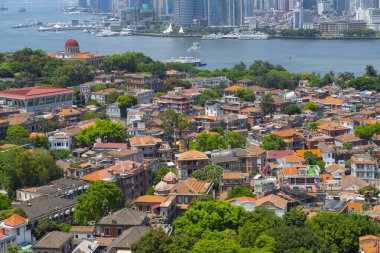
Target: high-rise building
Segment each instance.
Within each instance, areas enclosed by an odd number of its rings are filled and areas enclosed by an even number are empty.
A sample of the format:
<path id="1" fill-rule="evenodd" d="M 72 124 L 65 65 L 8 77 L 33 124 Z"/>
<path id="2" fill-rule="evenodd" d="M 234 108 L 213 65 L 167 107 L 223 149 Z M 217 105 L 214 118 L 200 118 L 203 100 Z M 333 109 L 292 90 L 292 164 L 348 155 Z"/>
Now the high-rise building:
<path id="1" fill-rule="evenodd" d="M 282 12 L 285 12 L 289 11 L 289 0 L 278 0 L 278 10 Z"/>
<path id="2" fill-rule="evenodd" d="M 333 5 L 334 3 L 334 10 L 340 13 L 344 11 L 348 11 L 349 9 L 349 1 L 347 0 L 334 0 Z"/>
<path id="3" fill-rule="evenodd" d="M 207 0 L 173 0 L 174 14 L 174 20 L 177 25 L 184 26 L 200 25 L 205 23 L 205 21 L 207 18 L 208 9 Z"/>
<path id="4" fill-rule="evenodd" d="M 78 0 L 78 6 L 83 8 L 87 8 L 88 7 L 87 2 L 87 0 Z"/>
<path id="5" fill-rule="evenodd" d="M 243 0 L 208 0 L 208 26 L 241 26 L 244 21 L 244 9 Z"/>
<path id="6" fill-rule="evenodd" d="M 90 7 L 96 11 L 104 12 L 108 12 L 112 11 L 112 0 L 90 0 Z"/>
<path id="7" fill-rule="evenodd" d="M 296 6 L 293 11 L 293 29 L 302 29 L 303 27 L 303 8 L 301 3 L 299 2 L 297 2 Z"/>

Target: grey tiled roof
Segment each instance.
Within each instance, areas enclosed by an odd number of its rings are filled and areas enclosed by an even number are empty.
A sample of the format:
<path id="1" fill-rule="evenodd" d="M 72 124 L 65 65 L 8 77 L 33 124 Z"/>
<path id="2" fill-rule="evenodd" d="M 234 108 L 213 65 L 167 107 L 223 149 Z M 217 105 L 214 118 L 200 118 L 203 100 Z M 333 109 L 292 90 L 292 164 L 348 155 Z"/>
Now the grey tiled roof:
<path id="1" fill-rule="evenodd" d="M 141 212 L 127 208 L 125 208 L 120 210 L 106 216 L 101 219 L 98 223 L 98 225 L 117 225 L 132 226 L 136 226 L 143 225 L 145 222 L 147 215 L 146 213 Z"/>
<path id="2" fill-rule="evenodd" d="M 144 234 L 148 233 L 151 229 L 149 226 L 136 226 L 126 230 L 118 237 L 112 242 L 107 253 L 112 253 L 116 251 L 118 249 L 131 249 L 132 244 L 133 244 L 139 240 Z"/>
<path id="3" fill-rule="evenodd" d="M 74 237 L 69 233 L 58 231 L 54 231 L 47 234 L 33 245 L 33 248 L 53 249 L 59 249 L 62 247 L 69 241 Z"/>

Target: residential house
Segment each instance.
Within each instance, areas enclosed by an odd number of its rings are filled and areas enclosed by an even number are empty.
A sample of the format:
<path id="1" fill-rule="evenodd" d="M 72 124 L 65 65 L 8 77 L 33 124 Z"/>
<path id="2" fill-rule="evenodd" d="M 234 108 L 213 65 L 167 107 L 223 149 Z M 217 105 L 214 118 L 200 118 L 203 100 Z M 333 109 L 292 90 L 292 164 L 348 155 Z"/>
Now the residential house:
<path id="1" fill-rule="evenodd" d="M 144 158 L 157 158 L 161 161 L 171 161 L 172 159 L 172 150 L 168 144 L 164 143 L 161 139 L 150 136 L 143 137 L 139 137 L 133 136 L 135 137 L 130 138 L 130 141 L 131 149 L 134 150 L 141 152 L 143 154 Z"/>
<path id="2" fill-rule="evenodd" d="M 148 226 L 135 226 L 126 230 L 119 236 L 114 240 L 112 242 L 107 249 L 106 253 L 128 253 L 132 252 L 131 249 L 133 244 L 137 242 L 140 238 L 150 231 L 152 229 Z"/>
<path id="3" fill-rule="evenodd" d="M 233 156 L 214 156 L 210 158 L 211 165 L 212 164 L 214 164 L 223 167 L 223 169 L 228 170 L 235 171 L 239 171 L 241 170 L 240 161 L 239 159 Z"/>
<path id="4" fill-rule="evenodd" d="M 285 147 L 285 149 L 294 150 L 300 149 L 304 149 L 304 143 L 305 139 L 303 134 L 302 134 L 301 130 L 291 129 L 286 130 L 274 131 L 273 134 L 284 139 Z"/>
<path id="5" fill-rule="evenodd" d="M 205 104 L 205 115 L 214 117 L 219 118 L 223 116 L 223 111 L 221 102 L 217 100 L 207 100 Z"/>
<path id="6" fill-rule="evenodd" d="M 369 185 L 368 184 L 368 183 L 356 177 L 351 175 L 347 176 L 346 175 L 341 178 L 339 186 L 340 190 L 345 191 L 351 191 L 356 192 L 361 188 Z"/>
<path id="7" fill-rule="evenodd" d="M 31 227 L 28 226 L 28 219 L 25 218 L 18 214 L 14 214 L 8 218 L 0 223 L 0 252 L 7 252 L 9 246 L 14 244 L 19 245 L 23 245 L 32 243 L 33 241 L 31 230 Z"/>
<path id="8" fill-rule="evenodd" d="M 137 99 L 138 104 L 148 104 L 152 103 L 152 102 L 154 95 L 154 90 L 150 89 L 141 89 L 137 90 L 127 91 L 126 94 L 132 95 L 136 97 Z"/>
<path id="9" fill-rule="evenodd" d="M 268 163 L 273 163 L 277 161 L 277 159 L 279 159 L 286 156 L 290 155 L 294 155 L 294 151 L 292 150 L 268 150 L 270 151 L 266 151 L 266 159 Z"/>
<path id="10" fill-rule="evenodd" d="M 282 217 L 288 209 L 288 201 L 276 195 L 272 194 L 271 194 L 264 197 L 256 199 L 255 204 L 257 207 L 263 206 L 269 209 L 274 211 L 277 216 Z"/>
<path id="11" fill-rule="evenodd" d="M 299 165 L 292 167 L 284 168 L 280 171 L 281 179 L 285 186 L 291 189 L 295 190 L 299 190 L 309 192 L 315 192 L 318 190 L 320 177 L 320 170 L 318 166 L 314 165 Z"/>
<path id="12" fill-rule="evenodd" d="M 222 85 L 230 86 L 232 83 L 228 78 L 224 76 L 219 76 L 221 77 L 208 77 L 210 78 L 204 77 L 198 77 L 185 79 L 191 83 L 192 88 L 201 88 L 206 87 L 211 88 L 216 87 Z"/>
<path id="13" fill-rule="evenodd" d="M 340 124 L 336 122 L 331 122 L 323 124 L 322 124 L 317 127 L 317 130 L 323 134 L 331 137 L 335 137 L 341 135 L 346 134 L 350 132 L 350 128 L 343 126 Z"/>
<path id="14" fill-rule="evenodd" d="M 120 119 L 121 115 L 121 110 L 119 106 L 118 107 L 117 103 L 111 103 L 113 104 L 109 104 L 106 109 L 106 114 L 112 119 Z"/>
<path id="15" fill-rule="evenodd" d="M 41 253 L 45 252 L 54 253 L 72 253 L 73 248 L 73 237 L 74 236 L 69 233 L 58 231 L 52 231 L 54 232 L 50 232 L 43 237 L 33 245 L 32 250 L 33 248 L 33 253 Z"/>
<path id="16" fill-rule="evenodd" d="M 234 96 L 236 91 L 237 90 L 242 88 L 242 87 L 235 85 L 231 85 L 233 86 L 230 86 L 224 89 L 223 91 L 223 95 L 226 96 Z"/>
<path id="17" fill-rule="evenodd" d="M 222 122 L 225 122 L 221 125 L 228 131 L 230 131 L 242 129 L 247 129 L 247 122 L 248 118 L 246 115 L 238 114 L 230 114 L 223 116 L 221 119 Z"/>
<path id="18" fill-rule="evenodd" d="M 219 191 L 222 192 L 230 191 L 232 189 L 237 186 L 240 186 L 245 187 L 249 189 L 251 187 L 249 173 L 243 173 L 239 171 L 224 171 L 221 179 L 219 185 Z"/>
<path id="19" fill-rule="evenodd" d="M 193 150 L 189 151 L 178 154 L 175 155 L 175 161 L 179 179 L 185 179 L 191 176 L 195 170 L 201 169 L 205 166 L 209 164 L 209 159 L 207 155 L 205 153 Z"/>
<path id="20" fill-rule="evenodd" d="M 175 110 L 177 113 L 181 113 L 185 115 L 191 115 L 192 113 L 193 101 L 184 97 L 185 96 L 173 95 L 168 94 L 166 95 L 160 96 L 157 100 L 157 104 L 161 109 L 162 110 L 166 110 L 167 108 L 171 108 Z"/>
<path id="21" fill-rule="evenodd" d="M 125 149 L 117 149 L 119 150 L 115 150 L 107 152 L 105 156 L 110 157 L 114 160 L 127 161 L 127 160 L 140 163 L 142 162 L 144 158 L 143 153 L 137 150 Z"/>
<path id="22" fill-rule="evenodd" d="M 340 148 L 347 147 L 354 147 L 364 145 L 368 144 L 366 143 L 368 142 L 356 136 L 356 135 L 352 133 L 348 133 L 346 134 L 340 135 L 335 137 L 335 146 Z"/>
<path id="23" fill-rule="evenodd" d="M 157 208 L 159 210 L 160 205 L 164 202 L 165 202 L 167 198 L 166 196 L 154 195 L 144 195 L 139 197 L 130 203 L 133 205 L 134 205 L 135 209 L 141 212 L 152 213 L 156 213 Z M 161 182 L 165 183 L 162 181 L 161 181 Z M 159 189 L 159 190 L 163 191 L 160 189 Z"/>
<path id="24" fill-rule="evenodd" d="M 93 226 L 71 226 L 69 233 L 73 235 L 74 240 L 81 240 L 94 241 L 95 239 L 94 233 L 95 229 L 95 227 Z"/>
<path id="25" fill-rule="evenodd" d="M 375 181 L 377 172 L 377 162 L 372 160 L 370 156 L 362 154 L 354 154 L 351 158 L 351 175 L 355 177 L 363 180 L 367 182 L 371 182 Z"/>
<path id="26" fill-rule="evenodd" d="M 12 115 L 10 117 L 6 119 L 9 123 L 10 126 L 18 125 L 23 127 L 29 131 L 30 132 L 43 132 L 43 126 L 44 120 L 40 118 L 37 118 L 34 113 L 22 113 L 18 114 Z"/>
<path id="27" fill-rule="evenodd" d="M 73 253 L 99 253 L 100 251 L 100 246 L 97 242 L 85 240 L 84 240 L 78 244 L 74 249 L 72 252 Z"/>
<path id="28" fill-rule="evenodd" d="M 373 235 L 366 235 L 364 236 L 360 236 L 359 239 L 359 253 L 380 253 L 380 237 Z"/>
<path id="29" fill-rule="evenodd" d="M 118 150 L 127 149 L 128 147 L 129 146 L 125 143 L 105 143 L 99 142 L 101 143 L 94 143 L 92 150 L 95 151 L 107 151 Z"/>
<path id="30" fill-rule="evenodd" d="M 154 92 L 157 92 L 162 90 L 162 81 L 156 76 L 151 74 L 143 73 L 128 73 L 124 75 L 127 80 L 128 87 L 133 90 L 137 90 L 148 89 L 154 90 Z"/>
<path id="31" fill-rule="evenodd" d="M 182 180 L 176 183 L 170 190 L 169 196 L 175 196 L 175 200 L 180 214 L 183 214 L 187 209 L 189 205 L 192 201 L 200 196 L 205 195 L 211 195 L 212 191 L 213 183 L 201 181 L 194 178 L 187 178 L 189 179 Z"/>
<path id="32" fill-rule="evenodd" d="M 80 123 L 80 118 L 83 113 L 84 112 L 73 108 L 61 108 L 57 113 L 58 119 L 58 123 L 63 126 L 66 126 L 78 123 L 79 121 Z"/>
<path id="33" fill-rule="evenodd" d="M 298 165 L 303 165 L 301 164 L 305 163 L 305 159 L 303 157 L 296 155 L 288 155 L 281 158 L 277 159 L 277 161 L 279 165 L 278 167 L 280 168 L 284 168 L 291 167 Z"/>
<path id="34" fill-rule="evenodd" d="M 121 235 L 124 231 L 132 227 L 137 226 L 142 226 L 147 225 L 148 220 L 147 218 L 147 214 L 143 212 L 138 211 L 128 208 L 124 208 L 101 218 L 99 222 L 96 225 L 95 232 L 96 230 L 96 235 L 100 235 L 102 237 L 117 237 Z"/>
<path id="35" fill-rule="evenodd" d="M 51 150 L 69 150 L 72 148 L 73 142 L 73 138 L 72 134 L 63 132 L 59 130 L 56 131 L 48 133 L 48 139 L 49 145 Z"/>
<path id="36" fill-rule="evenodd" d="M 237 198 L 229 199 L 226 201 L 230 203 L 234 206 L 239 206 L 243 207 L 246 211 L 250 212 L 254 211 L 256 204 L 256 199 L 251 197 L 239 197 Z"/>
<path id="37" fill-rule="evenodd" d="M 111 93 L 118 93 L 119 95 L 123 95 L 124 93 L 124 91 L 120 89 L 110 88 L 102 90 L 96 92 L 92 92 L 90 98 L 92 100 L 96 100 L 101 106 L 106 105 L 109 103 L 108 98 Z"/>

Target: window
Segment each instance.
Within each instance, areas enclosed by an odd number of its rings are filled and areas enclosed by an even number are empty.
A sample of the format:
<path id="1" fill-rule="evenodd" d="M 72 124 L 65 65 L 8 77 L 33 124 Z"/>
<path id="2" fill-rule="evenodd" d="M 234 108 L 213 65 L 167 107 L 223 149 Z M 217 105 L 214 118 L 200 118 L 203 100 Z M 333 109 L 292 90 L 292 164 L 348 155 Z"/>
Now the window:
<path id="1" fill-rule="evenodd" d="M 75 235 L 75 238 L 79 238 L 79 236 L 77 235 Z"/>
<path id="2" fill-rule="evenodd" d="M 122 228 L 118 228 L 117 230 L 117 234 L 119 237 L 122 233 Z"/>
<path id="3" fill-rule="evenodd" d="M 186 196 L 184 198 L 184 203 L 187 204 L 189 203 L 189 198 L 190 197 Z"/>
<path id="4" fill-rule="evenodd" d="M 91 235 L 89 234 L 87 234 L 87 238 L 91 238 Z"/>
<path id="5" fill-rule="evenodd" d="M 151 208 L 150 206 L 147 206 L 146 209 L 147 212 L 150 212 Z"/>
<path id="6" fill-rule="evenodd" d="M 110 234 L 110 229 L 108 228 L 104 228 L 104 234 L 105 236 L 109 236 Z"/>
<path id="7" fill-rule="evenodd" d="M 181 204 L 182 204 L 182 196 L 178 196 L 178 203 Z"/>
<path id="8" fill-rule="evenodd" d="M 20 228 L 17 228 L 17 235 L 20 235 Z"/>

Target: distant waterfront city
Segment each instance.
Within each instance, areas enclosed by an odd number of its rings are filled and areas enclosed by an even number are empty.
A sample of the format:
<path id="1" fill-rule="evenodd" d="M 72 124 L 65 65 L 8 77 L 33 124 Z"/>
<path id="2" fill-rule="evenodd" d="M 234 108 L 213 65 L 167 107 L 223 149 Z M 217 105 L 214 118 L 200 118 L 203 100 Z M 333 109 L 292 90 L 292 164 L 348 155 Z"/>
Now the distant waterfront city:
<path id="1" fill-rule="evenodd" d="M 10 10 L 2 12 L 0 16 L 0 51 L 15 51 L 25 47 L 30 47 L 34 49 L 40 48 L 50 53 L 62 49 L 62 43 L 67 39 L 72 37 L 77 39 L 85 50 L 94 51 L 107 55 L 129 51 L 137 51 L 148 55 L 157 61 L 182 56 L 197 56 L 207 63 L 206 69 L 213 69 L 230 67 L 241 61 L 249 64 L 256 60 L 265 60 L 285 66 L 288 70 L 296 73 L 307 72 L 325 73 L 332 70 L 336 72 L 350 71 L 360 75 L 368 63 L 377 66 L 379 62 L 377 57 L 380 53 L 379 41 L 370 39 L 354 40 L 309 40 L 287 39 L 253 40 L 200 40 L 200 38 L 186 37 L 161 37 L 137 36 L 115 37 L 96 37 L 81 30 L 73 31 L 43 32 L 37 32 L 35 27 L 14 29 L 10 27 L 22 24 L 27 24 L 37 21 L 48 23 L 69 23 L 73 20 L 81 21 L 98 19 L 100 17 L 90 14 L 64 14 L 56 12 L 66 5 L 59 3 L 22 3 L 12 3 L 8 1 L 5 6 Z M 187 51 L 194 41 L 200 41 L 200 48 L 195 52 Z M 18 12 L 20 7 L 24 7 L 28 10 L 23 13 Z"/>

